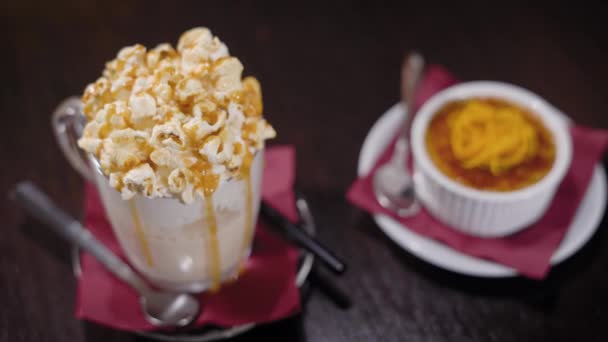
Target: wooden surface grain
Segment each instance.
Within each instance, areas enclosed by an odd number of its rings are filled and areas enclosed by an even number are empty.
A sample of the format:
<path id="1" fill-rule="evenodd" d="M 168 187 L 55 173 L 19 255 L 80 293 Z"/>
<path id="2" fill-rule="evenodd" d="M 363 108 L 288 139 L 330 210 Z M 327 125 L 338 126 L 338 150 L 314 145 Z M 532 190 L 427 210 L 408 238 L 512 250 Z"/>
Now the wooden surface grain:
<path id="1" fill-rule="evenodd" d="M 517 278 L 497 280 L 470 278 L 443 271 L 415 259 L 386 238 L 367 215 L 351 207 L 344 199 L 344 192 L 354 178 L 358 153 L 365 135 L 378 116 L 398 100 L 399 66 L 403 53 L 417 47 L 433 62 L 443 64 L 461 78 L 499 80 L 517 84 L 535 91 L 582 124 L 608 129 L 606 81 L 608 77 L 608 38 L 603 29 L 607 5 L 531 6 L 524 2 L 489 6 L 487 2 L 468 4 L 427 1 L 411 4 L 400 2 L 377 4 L 360 1 L 317 2 L 189 1 L 176 3 L 151 1 L 49 2 L 13 1 L 0 4 L 0 112 L 2 116 L 0 184 L 0 214 L 3 219 L 0 240 L 0 341 L 135 341 L 138 337 L 76 320 L 73 315 L 75 285 L 69 263 L 68 246 L 22 215 L 5 195 L 18 180 L 32 179 L 73 215 L 81 215 L 83 182 L 65 161 L 55 143 L 50 127 L 50 113 L 64 97 L 81 93 L 84 86 L 100 74 L 104 62 L 112 58 L 120 47 L 137 42 L 150 46 L 167 41 L 174 43 L 181 32 L 193 26 L 209 26 L 245 64 L 245 73 L 257 76 L 263 85 L 266 115 L 280 133 L 274 144 L 294 144 L 297 148 L 297 184 L 308 196 L 321 229 L 319 237 L 350 263 L 350 271 L 336 283 L 349 291 L 355 305 L 347 311 L 339 310 L 313 287 L 302 315 L 257 329 L 235 340 L 296 341 L 608 341 L 608 245 L 605 219 L 593 240 L 578 254 L 553 270 L 547 280 L 540 282 Z"/>

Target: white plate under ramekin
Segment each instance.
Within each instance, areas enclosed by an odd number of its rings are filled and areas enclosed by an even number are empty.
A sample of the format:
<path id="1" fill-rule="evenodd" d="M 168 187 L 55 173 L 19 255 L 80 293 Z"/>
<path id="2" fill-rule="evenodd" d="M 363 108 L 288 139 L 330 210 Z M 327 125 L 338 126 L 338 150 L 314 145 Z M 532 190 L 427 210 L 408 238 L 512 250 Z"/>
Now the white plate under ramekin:
<path id="1" fill-rule="evenodd" d="M 572 144 L 568 126 L 562 119 L 562 113 L 534 93 L 519 87 L 504 83 L 488 81 L 476 81 L 463 83 L 450 87 L 432 96 L 417 112 L 412 125 L 411 141 L 415 170 L 415 181 L 417 193 L 422 203 L 431 214 L 444 223 L 467 234 L 484 237 L 498 237 L 512 234 L 530 225 L 541 217 L 551 202 L 558 187 L 569 168 L 572 157 Z M 449 102 L 474 98 L 495 98 L 504 100 L 528 110 L 539 118 L 552 134 L 556 147 L 556 159 L 548 174 L 538 182 L 522 189 L 508 192 L 484 191 L 472 188 L 452 180 L 440 171 L 429 157 L 425 141 L 428 124 L 441 108 Z"/>
<path id="2" fill-rule="evenodd" d="M 517 271 L 510 267 L 462 253 L 444 244 L 410 230 L 391 217 L 381 214 L 374 214 L 374 220 L 383 232 L 400 247 L 417 257 L 431 264 L 450 271 L 467 275 L 483 277 L 508 277 L 517 275 Z M 607 192 L 607 186 L 606 173 L 604 167 L 598 163 L 595 167 L 590 183 L 564 238 L 550 260 L 552 265 L 559 263 L 571 256 L 583 246 L 593 235 L 597 229 L 602 218 L 606 206 Z M 406 115 L 402 106 L 398 104 L 392 107 L 379 118 L 368 133 L 366 137 L 359 155 L 357 176 L 362 177 L 370 172 L 377 159 L 387 147 L 401 125 Z M 564 116 L 562 119 L 567 122 L 568 118 Z"/>

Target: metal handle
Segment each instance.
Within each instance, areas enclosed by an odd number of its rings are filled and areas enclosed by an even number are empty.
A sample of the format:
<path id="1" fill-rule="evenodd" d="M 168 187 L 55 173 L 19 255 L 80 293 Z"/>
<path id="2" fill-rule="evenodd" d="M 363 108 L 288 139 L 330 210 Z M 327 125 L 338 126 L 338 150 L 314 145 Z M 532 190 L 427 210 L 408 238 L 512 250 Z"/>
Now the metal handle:
<path id="1" fill-rule="evenodd" d="M 403 62 L 401 74 L 401 96 L 402 103 L 406 105 L 406 117 L 401 134 L 401 139 L 408 139 L 411 124 L 414 114 L 416 91 L 424 69 L 425 63 L 424 59 L 421 54 L 414 52 L 406 57 Z"/>
<path id="2" fill-rule="evenodd" d="M 15 189 L 14 194 L 15 199 L 30 215 L 47 224 L 63 237 L 75 244 L 92 255 L 117 277 L 141 292 L 149 290 L 147 284 L 126 264 L 108 249 L 100 242 L 76 220 L 59 208 L 42 192 L 34 185 L 30 182 L 25 181 L 18 184 Z"/>
<path id="3" fill-rule="evenodd" d="M 63 153 L 74 169 L 78 171 L 84 178 L 90 181 L 94 181 L 93 173 L 85 153 L 77 146 L 77 141 L 80 137 L 86 123 L 86 118 L 82 111 L 82 103 L 80 99 L 76 97 L 70 97 L 62 102 L 57 108 L 53 114 L 52 119 L 52 124 L 56 139 Z"/>

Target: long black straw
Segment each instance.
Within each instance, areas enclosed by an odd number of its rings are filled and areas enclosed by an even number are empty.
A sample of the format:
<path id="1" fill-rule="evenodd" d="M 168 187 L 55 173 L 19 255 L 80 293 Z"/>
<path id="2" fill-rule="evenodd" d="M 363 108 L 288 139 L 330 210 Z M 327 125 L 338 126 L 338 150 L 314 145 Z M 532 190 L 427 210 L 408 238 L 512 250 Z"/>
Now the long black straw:
<path id="1" fill-rule="evenodd" d="M 345 273 L 346 267 L 345 263 L 317 240 L 306 232 L 299 224 L 295 224 L 290 221 L 270 205 L 262 201 L 260 212 L 263 218 L 267 220 L 274 227 L 279 228 L 278 230 L 286 236 L 290 241 L 312 253 L 317 257 L 331 270 L 337 274 Z"/>

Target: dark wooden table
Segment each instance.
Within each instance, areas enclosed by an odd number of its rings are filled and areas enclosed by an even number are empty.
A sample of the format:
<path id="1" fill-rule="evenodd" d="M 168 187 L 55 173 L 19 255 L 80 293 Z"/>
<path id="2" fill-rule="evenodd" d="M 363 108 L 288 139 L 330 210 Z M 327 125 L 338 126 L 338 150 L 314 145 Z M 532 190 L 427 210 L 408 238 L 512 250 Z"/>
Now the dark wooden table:
<path id="1" fill-rule="evenodd" d="M 345 190 L 354 178 L 358 153 L 365 134 L 381 113 L 398 100 L 398 71 L 403 53 L 417 47 L 433 62 L 444 64 L 462 79 L 493 79 L 516 83 L 539 93 L 581 123 L 608 129 L 608 61 L 608 36 L 604 33 L 606 5 L 531 7 L 524 3 L 490 7 L 489 1 L 465 6 L 420 1 L 417 6 L 400 3 L 372 6 L 365 2 L 299 3 L 239 1 L 205 2 L 100 1 L 95 3 L 58 1 L 37 5 L 26 0 L 0 4 L 0 112 L 2 116 L 0 192 L 0 341 L 134 341 L 135 336 L 75 320 L 73 313 L 75 284 L 69 264 L 68 246 L 21 215 L 4 194 L 19 180 L 32 179 L 75 216 L 81 213 L 83 182 L 65 161 L 55 143 L 49 124 L 51 111 L 64 97 L 81 93 L 84 86 L 99 75 L 105 61 L 111 59 L 120 47 L 137 42 L 150 46 L 165 41 L 175 42 L 180 32 L 193 26 L 206 25 L 227 42 L 233 54 L 241 58 L 247 74 L 257 75 L 264 88 L 266 115 L 280 133 L 273 144 L 292 143 L 298 148 L 298 185 L 309 197 L 321 228 L 319 237 L 350 262 L 350 272 L 336 282 L 350 293 L 355 304 L 349 311 L 340 310 L 313 288 L 302 315 L 257 329 L 238 340 L 317 341 L 608 341 L 608 241 L 605 222 L 591 242 L 578 254 L 554 269 L 545 281 L 537 282 L 519 278 L 499 280 L 476 279 L 449 273 L 420 262 L 399 248 L 380 232 L 369 216 L 351 207 L 344 199 Z"/>

